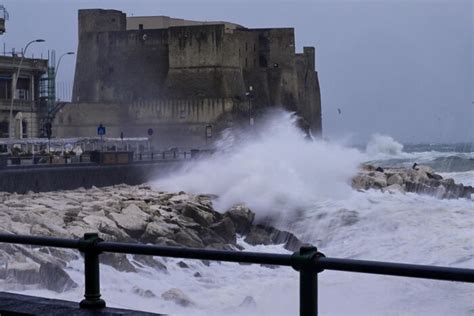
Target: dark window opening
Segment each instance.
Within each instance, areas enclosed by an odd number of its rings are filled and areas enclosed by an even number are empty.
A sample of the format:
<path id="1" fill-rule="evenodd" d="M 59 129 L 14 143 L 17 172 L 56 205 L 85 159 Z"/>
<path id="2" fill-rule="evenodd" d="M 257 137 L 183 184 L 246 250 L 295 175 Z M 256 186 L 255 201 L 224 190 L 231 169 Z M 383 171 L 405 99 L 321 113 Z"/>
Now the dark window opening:
<path id="1" fill-rule="evenodd" d="M 266 57 L 264 55 L 260 55 L 259 58 L 259 66 L 262 67 L 266 67 L 264 68 L 268 67 L 268 63 Z"/>
<path id="2" fill-rule="evenodd" d="M 27 123 L 26 121 L 22 121 L 21 123 L 22 131 L 22 136 L 23 138 L 27 138 L 28 136 L 27 127 Z"/>
<path id="3" fill-rule="evenodd" d="M 246 41 L 245 46 L 245 50 L 248 51 L 248 44 Z"/>
<path id="4" fill-rule="evenodd" d="M 248 67 L 248 61 L 246 57 L 245 60 L 245 67 Z"/>
<path id="5" fill-rule="evenodd" d="M 139 24 L 139 30 L 143 30 L 144 28 L 143 24 Z"/>
<path id="6" fill-rule="evenodd" d="M 4 122 L 0 122 L 0 138 L 4 138 L 9 137 L 9 123 L 5 121 Z"/>
<path id="7" fill-rule="evenodd" d="M 0 74 L 0 99 L 10 99 L 11 97 L 11 88 L 12 76 L 9 74 Z"/>
<path id="8" fill-rule="evenodd" d="M 113 18 L 112 17 L 111 22 L 115 22 L 116 20 L 117 19 Z"/>

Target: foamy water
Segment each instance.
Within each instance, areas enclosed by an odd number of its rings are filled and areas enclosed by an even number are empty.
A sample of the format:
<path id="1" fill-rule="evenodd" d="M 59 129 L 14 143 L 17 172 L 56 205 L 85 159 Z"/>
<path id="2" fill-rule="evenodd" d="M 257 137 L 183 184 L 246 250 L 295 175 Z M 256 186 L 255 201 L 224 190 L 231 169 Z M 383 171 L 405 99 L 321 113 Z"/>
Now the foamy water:
<path id="1" fill-rule="evenodd" d="M 280 113 L 275 115 L 251 136 L 228 130 L 219 145 L 223 153 L 187 166 L 184 170 L 165 179 L 159 179 L 153 185 L 160 189 L 181 190 L 197 193 L 212 193 L 220 196 L 215 202 L 218 209 L 224 210 L 235 203 L 245 202 L 256 212 L 258 219 L 271 217 L 279 228 L 290 230 L 305 241 L 313 243 L 329 257 L 351 258 L 474 268 L 474 203 L 470 200 L 440 200 L 432 197 L 413 194 L 389 194 L 376 191 L 358 192 L 351 190 L 349 183 L 359 164 L 368 160 L 379 163 L 395 161 L 408 165 L 424 157 L 428 160 L 460 153 L 432 152 L 403 152 L 403 146 L 390 137 L 381 135 L 375 136 L 364 152 L 325 142 L 308 142 L 293 124 L 294 120 L 290 114 Z M 107 266 L 101 266 L 103 295 L 109 306 L 113 306 L 180 315 L 298 315 L 298 273 L 289 268 L 271 269 L 254 265 L 242 265 L 227 263 L 212 263 L 209 268 L 199 261 L 184 260 L 191 268 L 183 269 L 176 265 L 177 259 L 167 260 L 168 273 L 142 269 L 137 273 L 118 272 Z M 474 286 L 469 284 L 325 271 L 319 277 L 319 307 L 321 315 L 474 315 Z M 26 293 L 80 301 L 83 288 L 82 261 L 77 260 L 67 270 L 79 285 L 78 289 L 60 294 L 42 290 L 31 290 Z M 171 288 L 179 288 L 197 304 L 193 307 L 185 308 L 161 299 L 160 295 Z M 250 246 L 239 240 L 246 250 L 285 253 L 281 246 Z M 468 183 L 473 181 L 472 170 L 449 175 Z M 153 292 L 157 297 L 146 298 L 136 293 L 136 287 Z M 256 306 L 239 306 L 248 295 L 256 301 Z M 198 271 L 203 277 L 193 277 Z"/>

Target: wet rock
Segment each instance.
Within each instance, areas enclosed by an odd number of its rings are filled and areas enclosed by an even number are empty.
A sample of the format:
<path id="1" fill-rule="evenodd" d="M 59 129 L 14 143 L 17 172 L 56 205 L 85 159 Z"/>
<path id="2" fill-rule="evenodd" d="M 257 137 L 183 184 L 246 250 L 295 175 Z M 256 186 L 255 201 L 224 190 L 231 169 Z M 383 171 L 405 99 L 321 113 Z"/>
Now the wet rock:
<path id="1" fill-rule="evenodd" d="M 40 283 L 44 288 L 60 293 L 64 292 L 77 287 L 78 286 L 60 266 L 48 262 L 41 265 L 39 272 Z"/>
<path id="2" fill-rule="evenodd" d="M 157 296 L 150 290 L 145 290 L 137 286 L 134 286 L 132 290 L 132 294 L 133 293 L 142 297 L 149 298 L 153 298 Z"/>
<path id="3" fill-rule="evenodd" d="M 255 214 L 249 208 L 242 204 L 238 204 L 229 209 L 225 214 L 225 216 L 231 219 L 234 224 L 236 233 L 243 235 L 249 232 L 255 218 Z"/>
<path id="4" fill-rule="evenodd" d="M 189 267 L 185 262 L 181 261 L 180 261 L 176 264 L 181 268 L 189 268 Z"/>
<path id="5" fill-rule="evenodd" d="M 167 271 L 167 269 L 166 265 L 165 265 L 159 261 L 153 258 L 153 256 L 139 255 L 134 255 L 133 258 L 134 262 L 138 264 L 136 265 L 141 265 L 150 267 L 158 271 Z"/>
<path id="6" fill-rule="evenodd" d="M 401 185 L 395 183 L 390 185 L 385 188 L 384 192 L 387 192 L 392 194 L 399 193 L 405 193 L 405 191 Z"/>
<path id="7" fill-rule="evenodd" d="M 104 253 L 100 255 L 100 262 L 103 264 L 111 266 L 117 270 L 123 272 L 136 272 L 135 268 L 130 262 L 125 254 L 109 253 Z"/>
<path id="8" fill-rule="evenodd" d="M 17 282 L 23 284 L 35 284 L 40 283 L 40 279 L 39 272 L 40 265 L 36 263 L 32 262 L 8 262 L 6 269 L 6 274 L 7 278 L 13 278 Z"/>
<path id="9" fill-rule="evenodd" d="M 208 226 L 212 224 L 215 220 L 215 216 L 211 213 L 204 210 L 195 205 L 190 204 L 186 204 L 182 212 L 183 215 L 192 219 L 197 223 L 204 226 Z"/>
<path id="10" fill-rule="evenodd" d="M 265 245 L 276 244 L 284 244 L 284 248 L 291 251 L 295 251 L 299 249 L 303 244 L 296 236 L 289 232 L 279 230 L 272 227 L 261 225 L 255 225 L 257 226 L 252 226 L 251 230 L 245 238 L 244 241 L 252 245 L 257 245 L 261 244 Z"/>
<path id="11" fill-rule="evenodd" d="M 203 276 L 198 272 L 196 272 L 192 275 L 197 278 L 199 278 Z"/>
<path id="12" fill-rule="evenodd" d="M 172 301 L 181 306 L 185 307 L 194 306 L 195 304 L 192 300 L 179 289 L 175 288 L 173 288 L 161 294 L 161 296 L 164 300 L 168 301 Z"/>
<path id="13" fill-rule="evenodd" d="M 154 241 L 159 237 L 164 237 L 171 236 L 181 228 L 177 224 L 172 224 L 160 221 L 161 222 L 151 222 L 147 224 L 145 231 L 141 238 L 142 242 L 150 242 Z"/>
<path id="14" fill-rule="evenodd" d="M 144 232 L 149 220 L 149 215 L 142 211 L 139 207 L 134 204 L 130 204 L 119 213 L 111 213 L 110 216 L 117 224 L 117 225 L 125 230 L 130 236 L 134 237 L 138 237 Z"/>
<path id="15" fill-rule="evenodd" d="M 398 174 L 394 174 L 387 178 L 387 185 L 390 186 L 395 184 L 400 185 L 404 184 L 403 183 L 403 178 Z"/>
<path id="16" fill-rule="evenodd" d="M 191 230 L 182 230 L 178 232 L 177 232 L 172 239 L 178 244 L 183 246 L 197 248 L 203 248 L 204 246 L 201 239 L 198 237 L 196 233 Z"/>
<path id="17" fill-rule="evenodd" d="M 223 238 L 225 242 L 233 244 L 237 243 L 236 242 L 236 231 L 233 222 L 230 218 L 226 217 L 217 223 L 211 225 L 210 228 L 221 237 Z"/>
<path id="18" fill-rule="evenodd" d="M 244 308 L 251 308 L 253 309 L 257 307 L 257 305 L 253 297 L 251 296 L 246 296 L 243 301 L 239 304 L 239 307 Z"/>

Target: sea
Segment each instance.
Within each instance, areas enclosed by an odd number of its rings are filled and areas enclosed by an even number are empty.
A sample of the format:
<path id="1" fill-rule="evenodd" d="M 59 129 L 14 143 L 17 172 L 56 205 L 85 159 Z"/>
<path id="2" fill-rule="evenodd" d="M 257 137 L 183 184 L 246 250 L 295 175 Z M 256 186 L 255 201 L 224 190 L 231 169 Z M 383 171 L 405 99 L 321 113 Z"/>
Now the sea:
<path id="1" fill-rule="evenodd" d="M 296 126 L 297 119 L 293 114 L 280 112 L 271 115 L 250 132 L 237 129 L 226 129 L 217 143 L 215 154 L 190 163 L 181 170 L 155 180 L 151 183 L 155 189 L 217 195 L 214 207 L 221 212 L 238 203 L 246 203 L 256 214 L 256 222 L 270 224 L 293 233 L 304 241 L 313 244 L 328 257 L 360 259 L 468 268 L 474 269 L 474 198 L 442 200 L 432 196 L 409 193 L 390 193 L 373 190 L 362 192 L 351 189 L 350 181 L 362 163 L 385 167 L 411 167 L 414 163 L 428 165 L 436 172 L 466 185 L 474 185 L 474 143 L 444 144 L 402 144 L 389 135 L 375 134 L 364 147 L 336 141 L 310 140 Z M 161 259 L 168 267 L 167 273 L 141 267 L 138 273 L 119 272 L 108 266 L 101 266 L 102 295 L 109 306 L 176 315 L 299 315 L 299 274 L 290 268 L 271 268 L 262 266 L 212 262 L 209 266 L 200 261 L 184 260 L 190 267 L 184 270 L 176 264 L 180 259 Z M 474 315 L 474 286 L 470 284 L 331 271 L 324 271 L 319 274 L 319 315 Z M 83 262 L 77 259 L 66 270 L 80 287 L 60 294 L 41 289 L 30 290 L 21 293 L 79 301 L 83 294 Z M 172 288 L 179 288 L 194 303 L 186 307 L 162 299 L 160 294 Z M 248 251 L 290 253 L 280 245 L 251 246 L 240 237 L 238 243 Z"/>

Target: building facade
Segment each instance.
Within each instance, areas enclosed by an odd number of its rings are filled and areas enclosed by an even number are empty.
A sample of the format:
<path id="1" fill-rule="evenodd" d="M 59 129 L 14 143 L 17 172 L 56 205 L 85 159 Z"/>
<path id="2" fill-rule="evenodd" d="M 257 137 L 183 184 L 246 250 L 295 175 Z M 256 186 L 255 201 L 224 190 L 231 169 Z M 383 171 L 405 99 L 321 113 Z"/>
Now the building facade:
<path id="1" fill-rule="evenodd" d="M 0 138 L 9 138 L 11 135 L 13 138 L 40 137 L 41 122 L 44 118 L 47 104 L 42 97 L 41 87 L 43 78 L 48 70 L 48 61 L 43 59 L 23 58 L 20 71 L 18 78 L 16 77 L 20 64 L 21 56 L 0 56 Z M 10 110 L 12 113 L 12 122 L 10 122 Z M 14 83 L 16 80 L 16 90 Z"/>
<path id="2" fill-rule="evenodd" d="M 99 123 L 108 124 L 111 137 L 116 137 L 122 132 L 131 137 L 142 137 L 152 129 L 153 141 L 158 147 L 175 146 L 200 146 L 208 141 L 210 128 L 214 133 L 230 125 L 245 122 L 258 122 L 258 117 L 268 107 L 278 107 L 297 112 L 302 118 L 302 125 L 314 134 L 321 134 L 321 108 L 319 82 L 315 66 L 315 48 L 306 46 L 301 53 L 295 53 L 295 37 L 293 28 L 279 28 L 249 29 L 234 23 L 190 21 L 161 16 L 153 17 L 128 17 L 119 10 L 79 10 L 79 42 L 72 102 L 57 114 L 54 124 L 54 132 L 59 137 L 94 136 Z"/>

